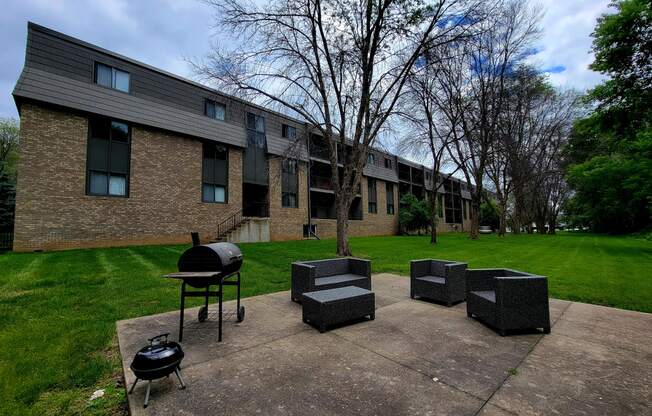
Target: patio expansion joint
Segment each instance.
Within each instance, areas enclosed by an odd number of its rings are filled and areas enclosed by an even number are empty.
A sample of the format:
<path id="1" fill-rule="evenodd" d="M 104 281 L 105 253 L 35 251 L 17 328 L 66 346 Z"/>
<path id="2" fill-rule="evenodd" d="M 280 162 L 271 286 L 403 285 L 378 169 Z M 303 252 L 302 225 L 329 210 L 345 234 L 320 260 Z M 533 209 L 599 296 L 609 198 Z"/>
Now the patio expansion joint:
<path id="1" fill-rule="evenodd" d="M 334 331 L 330 333 L 337 337 L 346 342 L 348 342 L 358 347 L 374 354 L 395 364 L 408 370 L 418 374 L 426 378 L 432 382 L 432 375 L 419 370 L 412 367 L 408 365 L 398 361 L 391 357 L 374 350 L 366 347 L 358 343 L 340 335 Z M 442 381 L 438 379 L 437 383 L 444 385 L 454 390 L 462 393 L 475 399 L 482 401 L 483 399 L 477 396 L 458 387 Z"/>
<path id="2" fill-rule="evenodd" d="M 489 403 L 494 396 L 505 384 L 513 375 L 507 373 L 507 375 L 484 402 L 474 415 L 477 416 Z M 534 344 L 522 358 L 514 368 L 516 369 L 520 368 L 525 361 L 536 348 L 540 342 L 544 339 L 545 335 L 540 335 L 536 342 Z M 560 321 L 569 308 L 574 302 L 570 302 L 564 309 L 560 315 L 555 321 L 551 323 L 551 329 Z M 512 414 L 517 415 L 517 414 L 509 410 L 497 405 L 492 403 L 491 406 L 494 406 L 508 413 Z"/>

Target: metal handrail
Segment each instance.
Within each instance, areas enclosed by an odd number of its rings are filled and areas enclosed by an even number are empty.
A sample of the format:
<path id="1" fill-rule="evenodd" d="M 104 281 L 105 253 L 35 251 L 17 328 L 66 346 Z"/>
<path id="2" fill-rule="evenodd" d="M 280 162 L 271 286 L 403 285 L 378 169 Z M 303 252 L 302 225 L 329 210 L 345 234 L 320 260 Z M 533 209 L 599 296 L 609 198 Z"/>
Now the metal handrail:
<path id="1" fill-rule="evenodd" d="M 225 236 L 229 232 L 235 229 L 239 225 L 247 219 L 243 215 L 242 208 L 225 219 L 217 225 L 217 237 L 218 239 Z"/>

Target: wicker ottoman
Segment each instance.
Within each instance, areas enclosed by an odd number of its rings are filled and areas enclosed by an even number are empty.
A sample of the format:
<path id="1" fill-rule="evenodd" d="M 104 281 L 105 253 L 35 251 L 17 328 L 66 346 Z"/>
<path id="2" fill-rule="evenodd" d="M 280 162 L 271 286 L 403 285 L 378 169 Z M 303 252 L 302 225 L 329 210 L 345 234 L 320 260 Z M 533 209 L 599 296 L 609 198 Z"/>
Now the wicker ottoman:
<path id="1" fill-rule="evenodd" d="M 374 293 L 368 290 L 353 285 L 344 287 L 326 290 L 303 293 L 302 299 L 303 315 L 303 323 L 309 323 L 319 329 L 320 332 L 325 332 L 327 327 L 334 325 L 366 317 L 368 316 L 371 321 L 375 318 L 375 300 Z"/>

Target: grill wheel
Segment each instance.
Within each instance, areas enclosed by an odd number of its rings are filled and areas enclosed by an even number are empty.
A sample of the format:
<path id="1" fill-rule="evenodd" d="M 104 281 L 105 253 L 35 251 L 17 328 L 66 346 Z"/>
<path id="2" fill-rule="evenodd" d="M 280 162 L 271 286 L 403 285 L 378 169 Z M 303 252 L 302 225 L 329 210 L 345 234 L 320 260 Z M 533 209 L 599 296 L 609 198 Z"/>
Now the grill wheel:
<path id="1" fill-rule="evenodd" d="M 199 308 L 198 315 L 198 320 L 199 322 L 203 322 L 207 319 L 208 315 L 208 311 L 207 307 L 203 306 Z"/>

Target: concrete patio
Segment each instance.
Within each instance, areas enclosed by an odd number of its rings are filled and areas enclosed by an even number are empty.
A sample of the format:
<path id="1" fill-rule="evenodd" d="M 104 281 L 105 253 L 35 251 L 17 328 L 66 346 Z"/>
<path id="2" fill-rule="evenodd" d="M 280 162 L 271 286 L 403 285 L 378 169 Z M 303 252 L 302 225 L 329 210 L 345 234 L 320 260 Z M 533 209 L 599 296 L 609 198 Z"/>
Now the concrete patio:
<path id="1" fill-rule="evenodd" d="M 289 291 L 243 299 L 247 317 L 240 325 L 231 319 L 224 325 L 224 343 L 217 343 L 216 329 L 185 330 L 183 346 L 186 355 L 182 367 L 187 389 L 179 390 L 175 376 L 153 383 L 149 408 L 142 408 L 146 383 L 140 383 L 129 397 L 131 415 L 245 415 L 249 414 L 374 415 L 519 415 L 542 414 L 580 415 L 652 415 L 652 315 L 580 303 L 551 299 L 552 334 L 532 333 L 501 337 L 481 323 L 467 317 L 464 303 L 450 308 L 409 298 L 409 278 L 381 273 L 373 277 L 372 287 L 376 295 L 376 319 L 338 328 L 323 334 L 301 322 L 301 306 L 291 302 Z M 177 339 L 178 311 L 117 322 L 117 328 L 126 382 L 129 386 L 135 381 L 129 365 L 135 352 L 147 343 L 146 338 L 168 331 Z M 196 321 L 197 309 L 186 309 L 187 321 Z"/>

